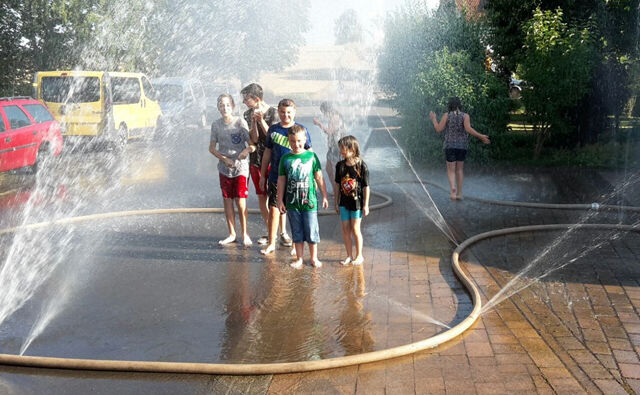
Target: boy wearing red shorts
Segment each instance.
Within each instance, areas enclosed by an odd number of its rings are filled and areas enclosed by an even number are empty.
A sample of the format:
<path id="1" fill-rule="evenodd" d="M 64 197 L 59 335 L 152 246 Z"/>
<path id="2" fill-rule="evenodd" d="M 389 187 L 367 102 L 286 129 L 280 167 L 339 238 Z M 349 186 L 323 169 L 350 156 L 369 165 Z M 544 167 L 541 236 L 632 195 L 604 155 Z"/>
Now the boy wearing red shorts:
<path id="1" fill-rule="evenodd" d="M 225 245 L 236 241 L 234 202 L 237 206 L 242 233 L 241 243 L 245 246 L 250 246 L 252 242 L 247 232 L 247 216 L 248 212 L 246 204 L 248 193 L 249 164 L 248 157 L 250 153 L 255 151 L 255 146 L 251 141 L 247 124 L 244 119 L 233 115 L 235 104 L 233 98 L 227 94 L 219 95 L 217 106 L 222 117 L 212 124 L 209 150 L 215 157 L 219 159 L 218 166 L 220 185 L 224 201 L 224 208 L 229 234 L 225 239 L 219 241 L 219 245 Z"/>

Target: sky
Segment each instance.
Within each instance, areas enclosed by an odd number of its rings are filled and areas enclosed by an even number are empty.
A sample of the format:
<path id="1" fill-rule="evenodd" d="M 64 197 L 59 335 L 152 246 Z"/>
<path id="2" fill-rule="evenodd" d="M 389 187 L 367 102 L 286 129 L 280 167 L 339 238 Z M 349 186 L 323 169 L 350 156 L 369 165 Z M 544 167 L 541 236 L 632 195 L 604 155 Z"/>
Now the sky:
<path id="1" fill-rule="evenodd" d="M 312 4 L 310 12 L 310 17 L 311 29 L 306 35 L 307 45 L 332 45 L 334 42 L 334 23 L 335 19 L 348 9 L 352 8 L 356 10 L 360 18 L 362 24 L 365 30 L 370 32 L 375 36 L 379 36 L 383 28 L 384 15 L 389 11 L 393 11 L 406 2 L 406 0 L 323 0 L 325 1 L 312 0 Z M 431 8 L 436 7 L 440 0 L 422 0 Z"/>

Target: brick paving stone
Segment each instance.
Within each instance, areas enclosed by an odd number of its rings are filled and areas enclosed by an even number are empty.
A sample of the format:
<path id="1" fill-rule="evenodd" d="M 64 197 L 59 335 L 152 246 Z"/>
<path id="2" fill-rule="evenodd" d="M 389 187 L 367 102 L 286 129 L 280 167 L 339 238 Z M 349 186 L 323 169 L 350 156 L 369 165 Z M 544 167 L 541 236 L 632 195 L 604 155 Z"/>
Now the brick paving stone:
<path id="1" fill-rule="evenodd" d="M 614 380 L 593 380 L 598 387 L 604 394 L 611 395 L 628 395 L 628 393 L 623 386 L 619 385 L 621 384 Z"/>
<path id="2" fill-rule="evenodd" d="M 636 364 L 640 364 L 640 360 L 638 357 L 637 353 L 633 351 L 627 351 L 615 350 L 613 351 L 615 359 L 620 363 Z"/>
<path id="3" fill-rule="evenodd" d="M 633 379 L 640 379 L 640 364 L 632 364 L 620 363 L 619 366 L 623 377 Z"/>

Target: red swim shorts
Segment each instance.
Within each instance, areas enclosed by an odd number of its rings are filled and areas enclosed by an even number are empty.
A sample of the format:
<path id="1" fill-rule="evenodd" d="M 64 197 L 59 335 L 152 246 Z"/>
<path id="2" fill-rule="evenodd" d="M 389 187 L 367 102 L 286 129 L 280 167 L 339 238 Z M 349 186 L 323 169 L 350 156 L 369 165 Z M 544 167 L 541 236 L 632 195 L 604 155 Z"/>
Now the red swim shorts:
<path id="1" fill-rule="evenodd" d="M 222 193 L 223 198 L 227 199 L 244 198 L 248 198 L 248 181 L 245 176 L 241 176 L 230 178 L 220 173 L 219 172 L 220 181 L 220 185 Z"/>

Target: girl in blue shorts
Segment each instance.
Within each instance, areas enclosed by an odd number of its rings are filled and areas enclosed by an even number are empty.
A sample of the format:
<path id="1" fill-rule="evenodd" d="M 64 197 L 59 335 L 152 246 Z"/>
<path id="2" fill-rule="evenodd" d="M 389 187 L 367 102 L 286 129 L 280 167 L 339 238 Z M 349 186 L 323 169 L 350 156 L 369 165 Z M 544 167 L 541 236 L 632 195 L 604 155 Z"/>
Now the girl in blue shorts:
<path id="1" fill-rule="evenodd" d="M 338 145 L 343 159 L 336 164 L 334 184 L 336 212 L 340 215 L 341 220 L 343 240 L 346 248 L 347 256 L 341 263 L 345 265 L 351 264 L 360 265 L 365 261 L 362 254 L 363 246 L 363 239 L 361 231 L 361 221 L 363 216 L 367 216 L 369 212 L 369 172 L 367 166 L 360 156 L 360 151 L 357 139 L 353 136 L 345 136 L 339 140 Z M 355 255 L 352 248 L 352 237 L 355 244 Z"/>

